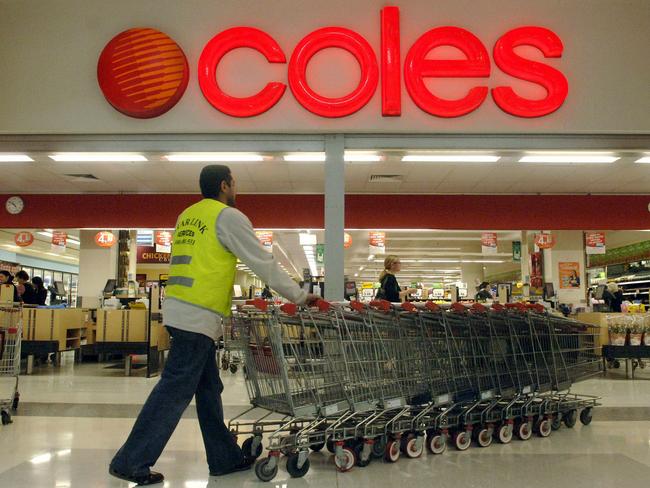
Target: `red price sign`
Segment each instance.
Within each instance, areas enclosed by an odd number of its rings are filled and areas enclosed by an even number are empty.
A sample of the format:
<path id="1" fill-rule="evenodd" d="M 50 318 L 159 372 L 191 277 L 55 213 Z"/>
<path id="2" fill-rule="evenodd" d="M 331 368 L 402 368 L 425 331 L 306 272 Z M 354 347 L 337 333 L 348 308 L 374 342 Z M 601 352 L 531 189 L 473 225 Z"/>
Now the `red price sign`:
<path id="1" fill-rule="evenodd" d="M 370 231 L 369 234 L 369 245 L 375 247 L 385 247 L 386 233 L 382 231 Z"/>
<path id="2" fill-rule="evenodd" d="M 255 231 L 255 233 L 258 239 L 263 246 L 268 249 L 268 248 L 272 248 L 273 244 L 273 232 L 271 231 Z"/>
<path id="3" fill-rule="evenodd" d="M 553 235 L 549 233 L 539 233 L 541 234 L 536 234 L 535 239 L 535 243 L 539 249 L 550 249 L 554 247 L 556 243 Z"/>
<path id="4" fill-rule="evenodd" d="M 52 236 L 52 242 L 51 240 L 52 245 L 56 247 L 65 248 L 67 244 L 67 232 L 55 231 Z"/>
<path id="5" fill-rule="evenodd" d="M 14 240 L 17 245 L 21 247 L 26 247 L 31 245 L 34 241 L 34 237 L 32 233 L 27 231 L 23 231 L 18 233 L 14 235 Z"/>
<path id="6" fill-rule="evenodd" d="M 110 232 L 106 231 L 102 231 L 97 233 L 94 240 L 97 245 L 101 247 L 108 248 L 112 247 L 116 242 L 116 238 L 114 234 Z"/>
<path id="7" fill-rule="evenodd" d="M 171 246 L 173 236 L 172 232 L 168 231 L 155 231 L 155 243 L 160 246 Z"/>
<path id="8" fill-rule="evenodd" d="M 344 233 L 344 248 L 346 249 L 351 247 L 352 243 L 352 238 L 350 234 L 346 233 Z"/>

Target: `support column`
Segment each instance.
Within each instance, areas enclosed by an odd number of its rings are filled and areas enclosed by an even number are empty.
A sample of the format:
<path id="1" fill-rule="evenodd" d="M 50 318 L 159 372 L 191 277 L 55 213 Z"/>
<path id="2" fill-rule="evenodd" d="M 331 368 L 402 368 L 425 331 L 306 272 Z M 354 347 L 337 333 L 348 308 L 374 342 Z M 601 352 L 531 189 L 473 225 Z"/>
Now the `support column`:
<path id="1" fill-rule="evenodd" d="M 97 306 L 97 300 L 102 294 L 107 279 L 116 279 L 117 263 L 118 255 L 117 244 L 110 248 L 102 248 L 97 246 L 94 241 L 97 230 L 80 230 L 80 247 L 78 295 L 82 300 L 82 306 L 84 306 L 84 299 L 91 305 Z"/>
<path id="2" fill-rule="evenodd" d="M 528 235 L 528 231 L 521 231 L 521 279 L 523 283 L 530 283 L 530 268 L 529 263 L 530 255 L 529 257 Z"/>
<path id="3" fill-rule="evenodd" d="M 344 135 L 327 135 L 325 139 L 326 164 L 325 177 L 325 268 L 325 298 L 329 301 L 340 301 L 344 299 L 344 219 L 345 177 L 344 154 Z"/>

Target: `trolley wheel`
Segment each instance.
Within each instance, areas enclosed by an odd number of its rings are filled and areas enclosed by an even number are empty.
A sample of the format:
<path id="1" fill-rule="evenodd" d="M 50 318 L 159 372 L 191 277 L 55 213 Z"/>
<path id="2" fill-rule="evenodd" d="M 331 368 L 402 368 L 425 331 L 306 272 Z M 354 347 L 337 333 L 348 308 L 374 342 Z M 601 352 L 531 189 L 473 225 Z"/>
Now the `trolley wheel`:
<path id="1" fill-rule="evenodd" d="M 270 457 L 268 457 L 257 461 L 255 465 L 255 473 L 259 480 L 266 482 L 270 481 L 276 476 L 278 471 L 278 467 L 277 463 L 273 468 L 269 466 L 270 461 Z"/>
<path id="2" fill-rule="evenodd" d="M 642 369 L 644 369 L 646 367 L 646 363 L 643 360 L 639 359 L 639 363 L 638 366 Z"/>
<path id="3" fill-rule="evenodd" d="M 391 439 L 387 443 L 384 457 L 386 461 L 393 463 L 398 461 L 400 457 L 400 441 Z"/>
<path id="4" fill-rule="evenodd" d="M 227 371 L 229 367 L 229 360 L 224 356 L 221 361 L 221 366 L 222 370 Z"/>
<path id="5" fill-rule="evenodd" d="M 7 425 L 12 423 L 11 414 L 10 416 L 9 412 L 3 410 L 1 413 L 1 421 L 2 425 Z"/>
<path id="6" fill-rule="evenodd" d="M 447 446 L 447 438 L 443 433 L 433 431 L 427 436 L 427 440 L 426 445 L 429 452 L 433 454 L 442 454 L 446 450 Z"/>
<path id="7" fill-rule="evenodd" d="M 588 425 L 592 422 L 592 409 L 593 408 L 590 407 L 583 409 L 580 414 L 580 421 L 583 425 L 587 426 Z"/>
<path id="8" fill-rule="evenodd" d="M 383 458 L 385 453 L 387 442 L 387 437 L 382 435 L 376 438 L 374 443 L 372 447 L 371 456 L 378 459 Z"/>
<path id="9" fill-rule="evenodd" d="M 503 444 L 507 444 L 511 442 L 513 437 L 513 424 L 502 424 L 498 429 L 496 433 L 499 442 Z"/>
<path id="10" fill-rule="evenodd" d="M 400 441 L 400 449 L 403 454 L 406 454 L 407 450 L 407 445 L 409 440 L 414 437 L 414 433 L 409 433 L 401 436 Z"/>
<path id="11" fill-rule="evenodd" d="M 234 364 L 230 364 L 229 369 L 232 374 L 234 374 L 238 371 L 238 367 L 237 365 L 233 363 Z"/>
<path id="12" fill-rule="evenodd" d="M 361 467 L 366 467 L 371 463 L 372 459 L 372 455 L 369 455 L 365 461 L 362 457 L 362 453 L 364 446 L 364 442 L 360 441 L 355 444 L 354 448 L 354 452 L 356 460 L 356 466 Z"/>
<path id="13" fill-rule="evenodd" d="M 19 402 L 20 396 L 17 392 L 16 395 L 14 397 L 12 404 L 12 410 L 15 411 L 18 409 Z"/>
<path id="14" fill-rule="evenodd" d="M 250 437 L 245 439 L 242 445 L 242 450 L 245 456 L 251 457 L 255 459 L 259 458 L 263 451 L 263 447 L 261 441 L 257 446 L 254 452 L 252 448 L 254 441 L 254 437 Z"/>
<path id="15" fill-rule="evenodd" d="M 424 443 L 419 438 L 419 436 L 414 435 L 411 437 L 410 435 L 406 445 L 405 454 L 410 458 L 414 459 L 422 456 L 424 449 Z"/>
<path id="16" fill-rule="evenodd" d="M 310 467 L 310 463 L 308 458 L 306 458 L 302 466 L 303 467 L 298 467 L 298 463 L 299 457 L 298 453 L 291 453 L 287 458 L 286 468 L 288 472 L 292 478 L 299 478 L 304 476 L 308 472 Z"/>
<path id="17" fill-rule="evenodd" d="M 283 455 L 287 456 L 295 452 L 296 448 L 295 447 L 295 434 L 290 434 L 287 436 L 282 438 L 280 442 L 280 451 Z"/>
<path id="18" fill-rule="evenodd" d="M 551 435 L 552 429 L 551 420 L 547 419 L 548 418 L 543 418 L 538 421 L 536 430 L 539 436 L 542 437 L 547 437 Z"/>
<path id="19" fill-rule="evenodd" d="M 468 449 L 471 445 L 472 435 L 471 437 L 471 432 L 466 431 L 462 430 L 464 431 L 459 431 L 454 434 L 454 443 L 456 447 L 459 451 L 464 451 Z"/>
<path id="20" fill-rule="evenodd" d="M 563 416 L 563 421 L 565 425 L 569 428 L 573 428 L 575 426 L 577 419 L 577 414 L 576 410 L 571 410 Z"/>
<path id="21" fill-rule="evenodd" d="M 488 447 L 492 444 L 493 439 L 493 435 L 491 435 L 489 428 L 481 428 L 478 432 L 476 439 L 478 445 L 483 448 Z"/>
<path id="22" fill-rule="evenodd" d="M 356 457 L 354 451 L 349 447 L 343 447 L 341 455 L 335 454 L 335 464 L 339 472 L 346 472 L 352 469 L 356 463 Z"/>
<path id="23" fill-rule="evenodd" d="M 614 360 L 613 363 L 613 367 L 616 369 L 620 368 L 620 361 L 618 360 Z"/>
<path id="24" fill-rule="evenodd" d="M 322 450 L 325 446 L 325 443 L 320 443 L 310 446 L 310 449 L 314 452 L 318 452 Z"/>
<path id="25" fill-rule="evenodd" d="M 326 447 L 329 452 L 333 454 L 335 454 L 336 450 L 336 445 L 335 447 L 334 441 L 331 436 L 327 438 L 326 443 Z"/>
<path id="26" fill-rule="evenodd" d="M 533 431 L 530 424 L 527 420 L 522 420 L 517 423 L 515 428 L 515 432 L 518 438 L 525 441 L 531 439 Z"/>
<path id="27" fill-rule="evenodd" d="M 561 427 L 562 421 L 562 417 L 560 413 L 557 413 L 553 418 L 551 422 L 551 426 L 552 430 L 559 430 Z"/>

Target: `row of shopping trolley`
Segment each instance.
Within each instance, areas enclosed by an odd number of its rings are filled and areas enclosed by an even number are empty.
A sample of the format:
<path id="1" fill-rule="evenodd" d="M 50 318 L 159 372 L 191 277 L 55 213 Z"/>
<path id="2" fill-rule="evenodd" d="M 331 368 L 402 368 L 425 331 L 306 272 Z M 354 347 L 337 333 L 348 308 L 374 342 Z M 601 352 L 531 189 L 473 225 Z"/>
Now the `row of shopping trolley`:
<path id="1" fill-rule="evenodd" d="M 421 456 L 425 449 L 434 454 L 442 454 L 450 444 L 463 452 L 473 444 L 487 448 L 494 440 L 508 444 L 514 436 L 526 441 L 535 433 L 545 438 L 563 424 L 573 428 L 579 415 L 583 424 L 590 424 L 597 397 L 569 393 L 571 384 L 597 374 L 602 366 L 597 351 L 598 327 L 547 314 L 542 308 L 517 305 L 467 308 L 459 303 L 446 310 L 429 301 L 421 306 L 383 302 L 330 304 L 322 301 L 317 307 L 301 309 L 289 304 L 277 308 L 263 302 L 239 308 L 226 334 L 230 351 L 241 355 L 251 408 L 229 422 L 233 435 L 248 435 L 242 446 L 246 456 L 260 457 L 266 435 L 268 456 L 257 460 L 255 471 L 259 480 L 270 481 L 277 475 L 281 455 L 286 455 L 286 469 L 292 477 L 302 477 L 309 471 L 309 453 L 328 447 L 340 472 L 367 465 L 376 458 L 395 463 L 402 454 L 412 459 Z M 263 412 L 254 420 L 247 420 L 259 409 Z"/>
<path id="2" fill-rule="evenodd" d="M 18 389 L 20 368 L 21 346 L 22 309 L 20 304 L 10 303 L 0 303 L 0 420 L 3 426 L 12 423 L 11 411 L 17 411 L 19 400 L 19 393 Z"/>

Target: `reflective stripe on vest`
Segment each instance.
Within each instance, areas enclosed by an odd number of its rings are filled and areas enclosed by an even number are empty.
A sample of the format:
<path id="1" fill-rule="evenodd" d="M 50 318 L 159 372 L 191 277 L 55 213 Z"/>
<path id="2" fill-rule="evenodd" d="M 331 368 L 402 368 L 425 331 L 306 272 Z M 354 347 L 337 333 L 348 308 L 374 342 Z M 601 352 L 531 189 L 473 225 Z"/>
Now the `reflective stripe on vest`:
<path id="1" fill-rule="evenodd" d="M 217 236 L 216 225 L 219 215 L 228 206 L 216 200 L 205 199 L 184 210 L 178 218 L 173 240 L 170 271 L 166 289 L 166 296 L 210 310 L 228 317 L 230 313 L 233 285 L 235 278 L 237 258 L 221 244 Z"/>

